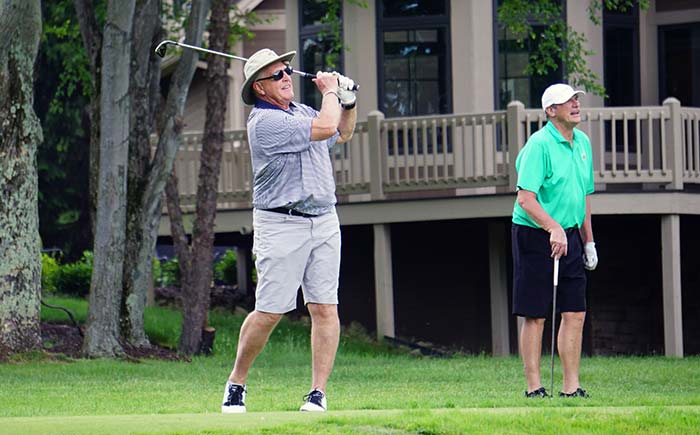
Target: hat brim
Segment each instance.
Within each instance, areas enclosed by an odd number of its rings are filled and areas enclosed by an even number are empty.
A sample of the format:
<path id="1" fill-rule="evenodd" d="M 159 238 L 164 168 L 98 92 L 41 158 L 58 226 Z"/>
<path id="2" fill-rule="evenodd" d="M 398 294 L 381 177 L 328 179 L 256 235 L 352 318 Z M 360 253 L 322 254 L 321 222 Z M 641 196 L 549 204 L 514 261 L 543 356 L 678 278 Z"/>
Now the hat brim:
<path id="1" fill-rule="evenodd" d="M 579 90 L 574 90 L 574 92 L 569 95 L 565 99 L 563 96 L 560 102 L 559 100 L 551 102 L 550 106 L 556 104 L 563 104 L 570 100 L 573 97 L 577 95 L 585 95 L 585 91 Z M 548 107 L 543 107 L 544 111 Z"/>
<path id="2" fill-rule="evenodd" d="M 245 80 L 241 90 L 241 97 L 244 104 L 250 106 L 255 104 L 256 97 L 254 92 L 252 86 L 260 72 L 267 67 L 277 62 L 290 62 L 296 56 L 296 51 L 290 51 L 270 60 L 262 65 L 252 74 Z"/>

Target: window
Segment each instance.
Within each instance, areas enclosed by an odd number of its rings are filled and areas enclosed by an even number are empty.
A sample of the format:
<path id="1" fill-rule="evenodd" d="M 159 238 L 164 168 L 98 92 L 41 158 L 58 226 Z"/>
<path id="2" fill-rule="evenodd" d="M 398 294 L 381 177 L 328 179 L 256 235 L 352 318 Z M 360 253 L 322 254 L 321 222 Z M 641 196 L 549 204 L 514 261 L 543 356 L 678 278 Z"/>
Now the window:
<path id="1" fill-rule="evenodd" d="M 604 7 L 603 14 L 604 70 L 604 84 L 607 96 L 605 102 L 606 106 L 634 106 L 639 105 L 641 100 L 640 93 L 638 13 L 638 7 L 636 6 L 627 11 L 611 11 Z M 607 138 L 605 146 L 606 151 L 611 151 L 614 143 L 616 152 L 624 152 L 625 134 L 625 121 L 621 120 L 605 121 L 605 137 Z M 627 120 L 628 143 L 632 144 L 636 142 L 635 120 Z M 615 129 L 615 138 L 612 137 L 613 122 Z"/>
<path id="2" fill-rule="evenodd" d="M 640 104 L 639 46 L 638 17 L 638 7 L 637 6 L 625 12 L 604 10 L 603 15 L 604 61 L 604 85 L 608 96 L 605 101 L 607 106 L 632 106 Z"/>
<path id="3" fill-rule="evenodd" d="M 494 27 L 496 42 L 495 46 L 496 54 L 495 77 L 496 75 L 495 106 L 500 110 L 504 110 L 511 101 L 520 100 L 527 108 L 541 108 L 541 96 L 546 87 L 554 83 L 561 82 L 563 77 L 561 63 L 556 70 L 550 72 L 546 75 L 528 75 L 525 71 L 532 53 L 537 49 L 538 40 L 526 39 L 521 47 L 515 37 L 497 21 L 497 9 L 502 1 L 498 0 L 494 2 Z M 533 30 L 536 34 L 540 34 L 545 28 L 545 23 L 532 22 Z"/>
<path id="4" fill-rule="evenodd" d="M 318 0 L 301 0 L 300 5 L 300 57 L 299 61 L 301 70 L 311 73 L 321 70 L 328 71 L 328 54 L 331 50 L 330 31 L 330 26 L 321 22 L 321 18 L 326 14 L 325 2 Z M 321 97 L 315 85 L 309 80 L 302 80 L 300 90 L 301 102 L 316 108 L 320 108 L 321 102 Z M 338 71 L 343 71 L 343 56 L 342 52 L 334 68 Z M 342 6 L 338 17 L 342 19 Z"/>
<path id="5" fill-rule="evenodd" d="M 682 25 L 666 26 L 659 26 L 659 61 L 660 83 L 660 101 L 668 97 L 674 97 L 680 100 L 682 105 L 700 107 L 700 23 Z"/>
<path id="6" fill-rule="evenodd" d="M 447 113 L 451 112 L 450 36 L 448 2 L 431 0 L 378 0 L 378 58 L 379 105 L 386 117 L 397 117 Z"/>

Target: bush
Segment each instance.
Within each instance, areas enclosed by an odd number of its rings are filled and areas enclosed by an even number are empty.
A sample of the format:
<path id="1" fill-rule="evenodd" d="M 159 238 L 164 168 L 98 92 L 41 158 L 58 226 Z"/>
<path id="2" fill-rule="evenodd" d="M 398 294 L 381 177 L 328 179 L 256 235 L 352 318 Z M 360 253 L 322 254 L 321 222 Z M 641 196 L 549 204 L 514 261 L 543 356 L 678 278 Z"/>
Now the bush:
<path id="1" fill-rule="evenodd" d="M 219 261 L 214 264 L 214 277 L 216 281 L 229 285 L 237 285 L 237 261 L 236 252 L 233 250 L 226 250 L 224 254 Z"/>
<path id="2" fill-rule="evenodd" d="M 157 276 L 154 268 L 154 279 L 158 286 L 165 287 L 171 286 L 180 287 L 180 272 L 178 258 L 173 258 L 160 264 L 159 272 Z"/>
<path id="3" fill-rule="evenodd" d="M 42 267 L 41 284 L 43 292 L 55 292 L 56 290 L 55 279 L 56 281 L 56 275 L 60 268 L 58 261 L 53 257 L 45 253 L 41 254 L 42 263 Z"/>
<path id="4" fill-rule="evenodd" d="M 54 284 L 56 291 L 63 294 L 72 295 L 83 297 L 87 296 L 89 292 L 92 272 L 93 254 L 89 251 L 85 251 L 81 259 L 77 262 L 63 265 L 59 267 L 54 276 Z"/>

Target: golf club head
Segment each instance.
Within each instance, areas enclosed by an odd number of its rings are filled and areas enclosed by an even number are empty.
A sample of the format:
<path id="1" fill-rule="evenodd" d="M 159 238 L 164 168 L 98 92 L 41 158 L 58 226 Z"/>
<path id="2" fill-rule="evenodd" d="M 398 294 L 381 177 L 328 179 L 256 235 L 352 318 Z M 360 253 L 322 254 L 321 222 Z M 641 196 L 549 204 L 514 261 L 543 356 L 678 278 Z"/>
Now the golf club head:
<path id="1" fill-rule="evenodd" d="M 158 56 L 162 58 L 165 56 L 167 49 L 167 45 L 172 43 L 174 42 L 167 40 L 163 40 L 165 41 L 160 42 L 157 47 L 156 46 L 155 52 Z"/>

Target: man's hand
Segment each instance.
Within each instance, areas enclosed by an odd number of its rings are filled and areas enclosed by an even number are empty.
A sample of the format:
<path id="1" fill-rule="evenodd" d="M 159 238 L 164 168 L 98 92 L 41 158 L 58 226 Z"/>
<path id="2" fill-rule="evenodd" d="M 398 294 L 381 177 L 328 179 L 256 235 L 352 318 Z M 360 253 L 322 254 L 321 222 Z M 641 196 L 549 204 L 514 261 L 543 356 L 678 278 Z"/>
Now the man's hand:
<path id="1" fill-rule="evenodd" d="M 598 263 L 598 259 L 596 247 L 594 242 L 587 242 L 584 246 L 584 256 L 583 254 L 584 265 L 587 270 L 594 270 Z"/>
<path id="2" fill-rule="evenodd" d="M 340 75 L 338 77 L 338 94 L 341 103 L 344 108 L 352 108 L 356 101 L 356 91 L 353 91 L 354 85 L 354 81 L 346 76 Z"/>
<path id="3" fill-rule="evenodd" d="M 318 71 L 315 79 L 311 80 L 315 83 L 321 94 L 332 93 L 336 94 L 340 99 L 340 95 L 338 93 L 338 83 L 336 75 L 326 72 Z"/>
<path id="4" fill-rule="evenodd" d="M 566 234 L 562 227 L 558 225 L 550 230 L 550 235 L 551 257 L 557 259 L 567 255 L 568 246 L 568 242 Z"/>

